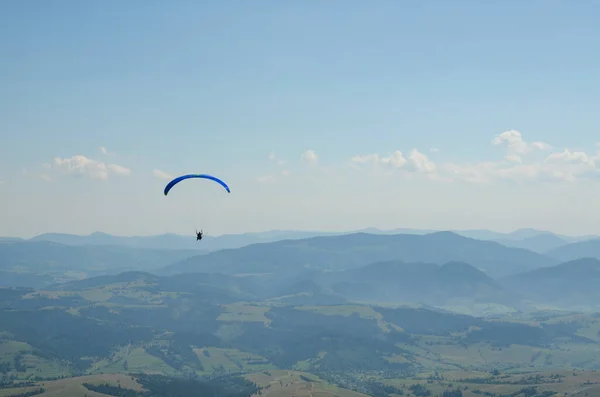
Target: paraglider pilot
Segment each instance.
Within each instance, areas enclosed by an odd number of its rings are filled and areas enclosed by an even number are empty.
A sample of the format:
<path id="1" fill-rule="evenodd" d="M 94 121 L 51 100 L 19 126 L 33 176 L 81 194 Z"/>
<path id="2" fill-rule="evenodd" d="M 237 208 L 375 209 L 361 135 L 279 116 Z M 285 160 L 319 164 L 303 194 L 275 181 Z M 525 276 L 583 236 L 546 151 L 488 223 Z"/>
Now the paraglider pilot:
<path id="1" fill-rule="evenodd" d="M 203 236 L 203 232 L 202 229 L 199 233 L 196 229 L 197 241 L 201 240 Z"/>

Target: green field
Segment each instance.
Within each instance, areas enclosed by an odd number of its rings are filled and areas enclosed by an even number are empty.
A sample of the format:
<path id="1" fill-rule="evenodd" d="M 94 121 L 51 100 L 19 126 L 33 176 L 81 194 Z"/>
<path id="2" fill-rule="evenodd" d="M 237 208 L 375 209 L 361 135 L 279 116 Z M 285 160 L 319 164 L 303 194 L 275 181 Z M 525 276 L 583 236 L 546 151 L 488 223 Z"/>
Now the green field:
<path id="1" fill-rule="evenodd" d="M 553 371 L 534 372 L 519 374 L 500 374 L 496 376 L 492 376 L 488 373 L 462 372 L 440 372 L 438 378 L 403 379 L 385 380 L 385 383 L 399 388 L 409 394 L 411 385 L 420 385 L 428 389 L 435 395 L 439 395 L 445 391 L 459 388 L 462 392 L 464 397 L 480 397 L 486 393 L 492 393 L 498 395 L 523 395 L 518 393 L 522 389 L 534 386 L 537 390 L 535 395 L 540 395 L 547 391 L 548 395 L 577 396 L 586 396 L 591 397 L 600 396 L 600 372 L 592 371 L 572 371 L 559 370 Z"/>
<path id="2" fill-rule="evenodd" d="M 227 349 L 206 347 L 208 348 L 203 348 L 195 349 L 195 352 L 204 366 L 205 372 L 211 373 L 221 370 L 232 372 L 243 371 L 256 371 L 277 369 L 265 358 L 259 355 L 245 352 L 235 349 Z"/>
<path id="3" fill-rule="evenodd" d="M 376 320 L 378 325 L 384 332 L 388 332 L 390 326 L 400 331 L 403 330 L 399 327 L 388 323 L 384 320 L 382 315 L 374 310 L 372 307 L 364 305 L 340 305 L 338 306 L 297 306 L 296 309 L 309 311 L 320 314 L 334 316 L 346 316 L 344 317 L 355 315 L 365 319 L 372 319 Z"/>
<path id="4" fill-rule="evenodd" d="M 313 375 L 295 371 L 289 371 L 278 370 L 262 372 L 248 375 L 245 377 L 264 388 L 261 392 L 262 396 L 277 397 L 286 397 L 291 396 L 304 397 L 363 397 L 367 395 L 336 387 L 330 384 Z"/>
<path id="5" fill-rule="evenodd" d="M 102 375 L 93 375 L 63 379 L 52 381 L 39 382 L 36 386 L 25 387 L 23 388 L 0 389 L 0 397 L 5 397 L 35 390 L 42 386 L 46 391 L 38 396 L 42 397 L 81 397 L 85 396 L 92 397 L 105 397 L 108 395 L 88 390 L 83 385 L 83 383 L 97 384 L 106 383 L 116 386 L 119 385 L 124 388 L 138 391 L 142 390 L 141 385 L 129 376 L 118 374 L 104 374 Z"/>
<path id="6" fill-rule="evenodd" d="M 261 306 L 256 304 L 240 303 L 224 305 L 221 306 L 226 310 L 217 319 L 218 321 L 229 322 L 260 322 L 268 324 L 269 320 L 265 317 L 265 313 L 269 310 L 269 307 Z"/>
<path id="7" fill-rule="evenodd" d="M 178 372 L 162 360 L 147 353 L 144 348 L 138 347 L 122 348 L 110 358 L 105 359 L 95 363 L 90 373 L 144 373 L 155 374 L 176 375 Z"/>
<path id="8" fill-rule="evenodd" d="M 245 375 L 245 378 L 255 383 L 262 388 L 261 395 L 274 397 L 301 396 L 314 397 L 318 396 L 325 397 L 364 397 L 365 395 L 331 385 L 315 376 L 305 373 L 294 371 L 272 370 Z M 131 377 L 120 374 L 103 374 L 99 375 L 91 375 L 51 381 L 40 382 L 33 386 L 17 388 L 0 389 L 0 397 L 6 397 L 36 390 L 43 386 L 45 392 L 37 395 L 43 397 L 106 397 L 107 395 L 89 390 L 83 386 L 84 383 L 97 384 L 107 384 L 137 391 L 143 390 L 142 386 Z"/>

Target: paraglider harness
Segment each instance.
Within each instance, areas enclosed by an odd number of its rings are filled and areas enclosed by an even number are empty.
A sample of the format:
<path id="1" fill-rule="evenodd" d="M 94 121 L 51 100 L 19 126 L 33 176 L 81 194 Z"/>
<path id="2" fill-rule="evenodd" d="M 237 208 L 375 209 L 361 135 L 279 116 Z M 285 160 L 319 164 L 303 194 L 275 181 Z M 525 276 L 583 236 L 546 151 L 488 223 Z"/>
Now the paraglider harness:
<path id="1" fill-rule="evenodd" d="M 197 239 L 197 241 L 201 240 L 203 236 L 203 232 L 202 229 L 199 233 L 196 229 Z"/>

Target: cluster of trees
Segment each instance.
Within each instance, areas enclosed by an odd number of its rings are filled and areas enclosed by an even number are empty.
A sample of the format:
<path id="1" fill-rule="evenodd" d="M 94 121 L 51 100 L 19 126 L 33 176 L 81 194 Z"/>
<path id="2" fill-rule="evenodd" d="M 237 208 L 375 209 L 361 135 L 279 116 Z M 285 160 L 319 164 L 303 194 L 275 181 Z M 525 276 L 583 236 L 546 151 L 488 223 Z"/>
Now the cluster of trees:
<path id="1" fill-rule="evenodd" d="M 548 397 L 553 396 L 557 394 L 556 392 L 547 390 L 548 391 L 538 392 L 537 387 L 531 386 L 533 387 L 526 387 L 509 394 L 503 394 L 488 392 L 484 392 L 480 390 L 473 390 L 472 392 L 475 394 L 484 395 L 488 397 L 515 397 L 519 396 L 528 397 Z"/>
<path id="2" fill-rule="evenodd" d="M 260 392 L 260 388 L 256 384 L 245 379 L 239 376 L 228 376 L 206 380 L 178 378 L 159 375 L 149 375 L 143 374 L 135 377 L 138 382 L 143 386 L 143 391 L 138 391 L 121 387 L 121 385 L 112 385 L 108 383 L 98 384 L 84 383 L 83 386 L 88 390 L 116 397 L 149 397 L 158 396 L 181 397 L 207 396 L 218 397 L 248 397 Z"/>
<path id="3" fill-rule="evenodd" d="M 38 389 L 26 392 L 15 394 L 5 395 L 5 397 L 31 397 L 37 395 L 39 395 L 45 392 L 45 389 L 42 387 L 38 388 Z"/>
<path id="4" fill-rule="evenodd" d="M 240 376 L 227 376 L 206 380 L 175 378 L 158 375 L 140 375 L 135 378 L 144 388 L 148 392 L 147 396 L 162 395 L 173 397 L 211 396 L 218 397 L 249 397 L 259 392 L 260 388 L 254 383 Z"/>
<path id="5" fill-rule="evenodd" d="M 80 316 L 74 316 L 60 309 L 52 310 L 20 311 L 0 310 L 0 320 L 3 330 L 19 336 L 19 340 L 27 343 L 35 348 L 37 355 L 46 358 L 54 358 L 68 360 L 78 369 L 82 370 L 90 366 L 90 361 L 81 359 L 84 357 L 107 357 L 115 346 L 124 345 L 131 341 L 151 340 L 153 336 L 153 331 L 145 327 L 128 327 L 101 323 L 93 319 Z"/>
<path id="6" fill-rule="evenodd" d="M 144 393 L 129 389 L 123 388 L 119 385 L 115 386 L 108 383 L 98 384 L 83 383 L 83 386 L 88 390 L 104 394 L 109 396 L 120 397 L 142 397 Z"/>
<path id="7" fill-rule="evenodd" d="M 145 348 L 147 353 L 162 360 L 170 366 L 178 370 L 182 370 L 186 365 L 196 370 L 202 371 L 205 369 L 197 355 L 193 350 L 190 344 L 185 343 L 183 339 L 175 338 L 168 341 L 166 346 L 162 346 L 155 344 L 153 344 Z"/>

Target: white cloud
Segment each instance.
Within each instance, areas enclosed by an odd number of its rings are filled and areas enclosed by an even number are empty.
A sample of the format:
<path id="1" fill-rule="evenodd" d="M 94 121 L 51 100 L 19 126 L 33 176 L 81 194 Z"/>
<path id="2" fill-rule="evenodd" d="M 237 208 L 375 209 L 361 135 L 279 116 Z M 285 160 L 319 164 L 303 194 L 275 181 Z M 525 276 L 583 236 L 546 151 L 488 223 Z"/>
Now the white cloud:
<path id="1" fill-rule="evenodd" d="M 158 169 L 154 169 L 152 173 L 153 177 L 157 179 L 164 180 L 169 180 L 173 179 L 173 176 L 166 172 Z"/>
<path id="2" fill-rule="evenodd" d="M 378 161 L 379 155 L 377 154 L 369 154 L 365 155 L 356 155 L 351 158 L 352 163 L 360 164 L 371 163 L 369 162 L 377 163 Z"/>
<path id="3" fill-rule="evenodd" d="M 430 160 L 426 155 L 420 152 L 416 149 L 413 149 L 410 153 L 409 158 L 409 162 L 414 171 L 421 173 L 431 174 L 436 172 L 436 166 L 434 162 Z"/>
<path id="4" fill-rule="evenodd" d="M 586 164 L 593 165 L 593 158 L 589 156 L 584 152 L 572 152 L 565 148 L 563 152 L 555 153 L 551 154 L 546 158 L 545 163 L 559 163 L 582 164 Z"/>
<path id="5" fill-rule="evenodd" d="M 400 151 L 396 151 L 388 157 L 379 157 L 378 155 L 372 156 L 375 161 L 383 165 L 395 167 L 395 168 L 399 168 L 405 165 L 407 161 L 406 159 Z"/>
<path id="6" fill-rule="evenodd" d="M 318 164 L 318 155 L 316 154 L 314 150 L 309 149 L 304 152 L 301 157 L 301 160 L 309 165 L 314 166 Z"/>
<path id="7" fill-rule="evenodd" d="M 544 142 L 535 141 L 537 142 L 532 142 L 530 146 L 535 149 L 546 151 L 552 150 L 552 146 Z"/>
<path id="8" fill-rule="evenodd" d="M 430 160 L 427 156 L 416 149 L 412 149 L 407 159 L 401 151 L 397 150 L 387 156 L 381 156 L 378 154 L 356 155 L 350 160 L 355 164 L 365 164 L 370 163 L 377 167 L 380 166 L 395 169 L 400 169 L 411 172 L 431 174 L 436 172 L 436 166 L 434 162 Z"/>
<path id="9" fill-rule="evenodd" d="M 550 154 L 541 162 L 520 163 L 516 164 L 505 161 L 487 162 L 465 165 L 452 164 L 444 164 L 444 171 L 449 171 L 455 180 L 460 180 L 477 183 L 488 183 L 498 179 L 511 180 L 518 182 L 535 181 L 559 181 L 574 182 L 580 179 L 599 173 L 594 161 L 586 152 L 571 152 L 566 148 L 564 152 Z"/>
<path id="10" fill-rule="evenodd" d="M 448 182 L 453 181 L 463 181 L 471 183 L 490 183 L 500 180 L 509 180 L 521 183 L 535 181 L 558 181 L 571 182 L 590 177 L 600 177 L 600 145 L 595 155 L 580 151 L 572 151 L 565 149 L 561 152 L 550 153 L 546 158 L 535 161 L 526 161 L 526 154 L 535 150 L 552 151 L 552 146 L 544 142 L 537 142 L 527 143 L 522 137 L 520 132 L 513 130 L 502 133 L 491 141 L 495 145 L 507 144 L 508 152 L 503 160 L 491 160 L 475 163 L 460 163 L 452 162 L 442 163 L 438 165 L 417 149 L 412 149 L 406 158 L 399 149 L 387 156 L 382 156 L 376 153 L 353 156 L 350 161 L 357 166 L 373 163 L 375 172 L 379 172 L 381 167 L 390 172 L 396 170 L 409 175 L 426 175 L 429 179 Z"/>
<path id="11" fill-rule="evenodd" d="M 395 168 L 401 168 L 408 162 L 401 151 L 396 151 L 387 156 L 381 156 L 376 153 L 361 155 L 356 155 L 352 157 L 351 161 L 356 164 L 364 164 L 371 163 L 376 166 L 380 165 Z"/>
<path id="12" fill-rule="evenodd" d="M 102 146 L 99 149 L 100 153 L 107 156 L 115 156 L 115 153 L 113 152 L 108 151 L 108 149 L 106 147 Z"/>
<path id="13" fill-rule="evenodd" d="M 84 177 L 88 177 L 93 179 L 106 180 L 112 172 L 113 173 L 119 175 L 130 175 L 131 170 L 125 167 L 115 164 L 108 164 L 88 158 L 82 155 L 76 155 L 69 158 L 64 158 L 56 157 L 50 167 L 50 168 L 66 175 L 71 175 Z"/>
<path id="14" fill-rule="evenodd" d="M 131 170 L 128 168 L 121 166 L 117 164 L 108 164 L 108 169 L 114 173 L 120 175 L 129 175 L 131 174 Z"/>
<path id="15" fill-rule="evenodd" d="M 545 151 L 553 149 L 550 145 L 544 142 L 538 141 L 530 143 L 524 141 L 520 132 L 516 130 L 508 130 L 495 137 L 491 142 L 495 145 L 502 145 L 506 144 L 508 152 L 505 158 L 512 162 L 521 162 L 521 156 L 522 156 L 534 150 L 541 150 Z"/>
<path id="16" fill-rule="evenodd" d="M 517 155 L 511 154 L 507 155 L 506 154 L 505 159 L 508 161 L 514 163 L 521 163 L 522 161 L 521 157 Z"/>
<path id="17" fill-rule="evenodd" d="M 431 149 L 430 147 L 430 152 L 436 153 L 441 151 L 440 150 L 440 149 L 436 147 L 432 147 Z"/>

